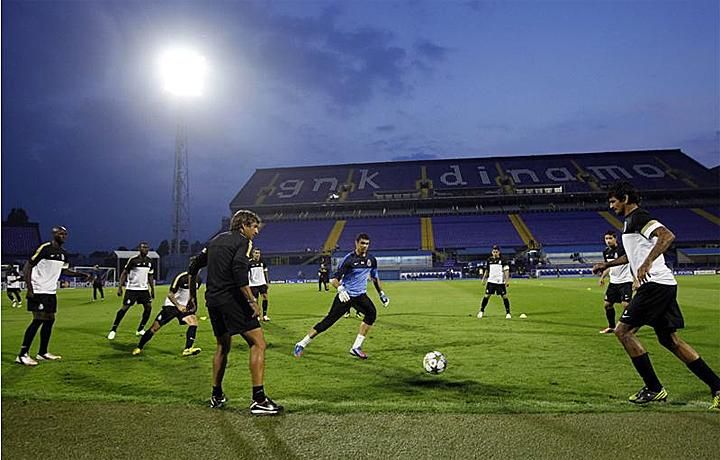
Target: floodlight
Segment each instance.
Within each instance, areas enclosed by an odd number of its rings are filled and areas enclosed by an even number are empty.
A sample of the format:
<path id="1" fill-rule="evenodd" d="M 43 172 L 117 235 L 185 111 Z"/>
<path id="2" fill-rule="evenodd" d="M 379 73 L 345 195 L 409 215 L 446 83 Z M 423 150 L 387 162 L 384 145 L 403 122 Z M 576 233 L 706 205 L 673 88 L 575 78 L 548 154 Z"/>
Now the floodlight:
<path id="1" fill-rule="evenodd" d="M 196 97 L 202 95 L 204 88 L 205 78 L 207 70 L 207 65 L 206 60 L 203 56 L 192 50 L 185 48 L 176 48 L 165 51 L 160 57 L 159 62 L 159 70 L 163 88 L 166 91 L 176 96 L 183 97 Z"/>

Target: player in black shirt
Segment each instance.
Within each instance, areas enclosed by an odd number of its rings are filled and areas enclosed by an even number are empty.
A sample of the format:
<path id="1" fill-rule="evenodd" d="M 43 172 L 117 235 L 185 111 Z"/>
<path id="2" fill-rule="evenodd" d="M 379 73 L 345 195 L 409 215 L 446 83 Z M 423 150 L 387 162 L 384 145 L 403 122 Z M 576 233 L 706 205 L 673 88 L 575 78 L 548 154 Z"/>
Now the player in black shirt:
<path id="1" fill-rule="evenodd" d="M 107 272 L 100 269 L 98 265 L 95 265 L 93 269 L 92 275 L 93 285 L 93 301 L 97 300 L 97 293 L 99 292 L 102 300 L 104 300 L 104 293 L 103 288 Z"/>
<path id="2" fill-rule="evenodd" d="M 264 375 L 266 342 L 258 318 L 261 314 L 261 310 L 251 290 L 248 279 L 252 241 L 259 232 L 260 217 L 252 211 L 240 210 L 233 215 L 230 226 L 230 231 L 222 233 L 213 238 L 198 256 L 192 259 L 188 271 L 194 279 L 201 268 L 207 266 L 206 303 L 217 345 L 213 361 L 213 388 L 209 407 L 220 408 L 225 404 L 226 398 L 222 389 L 222 383 L 232 343 L 232 336 L 240 333 L 250 347 L 250 371 L 252 383 L 252 403 L 250 407 L 251 413 L 257 415 L 274 415 L 282 412 L 284 408 L 267 397 L 264 391 Z M 195 282 L 190 281 L 190 303 L 196 304 Z"/>
<path id="3" fill-rule="evenodd" d="M 328 285 L 329 281 L 329 269 L 325 263 L 321 263 L 318 273 L 318 291 L 321 292 L 324 284 L 325 291 L 329 291 Z"/>

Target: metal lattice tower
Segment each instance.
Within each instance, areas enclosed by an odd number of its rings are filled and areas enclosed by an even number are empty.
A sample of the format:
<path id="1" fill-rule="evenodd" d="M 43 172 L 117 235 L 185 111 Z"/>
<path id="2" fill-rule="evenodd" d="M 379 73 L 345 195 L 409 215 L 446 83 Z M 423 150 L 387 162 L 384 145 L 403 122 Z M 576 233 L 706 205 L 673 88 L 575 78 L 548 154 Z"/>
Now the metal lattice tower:
<path id="1" fill-rule="evenodd" d="M 188 155 L 187 129 L 184 121 L 179 121 L 177 127 L 175 153 L 174 178 L 173 185 L 173 205 L 172 228 L 172 237 L 170 245 L 171 254 L 181 254 L 189 252 L 190 240 L 190 221 L 189 198 Z"/>

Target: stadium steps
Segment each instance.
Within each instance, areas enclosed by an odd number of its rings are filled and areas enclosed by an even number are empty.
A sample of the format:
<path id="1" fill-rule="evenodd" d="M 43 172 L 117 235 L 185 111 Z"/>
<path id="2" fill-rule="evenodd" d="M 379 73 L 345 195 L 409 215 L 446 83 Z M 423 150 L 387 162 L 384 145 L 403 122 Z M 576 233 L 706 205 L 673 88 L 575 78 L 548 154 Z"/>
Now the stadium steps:
<path id="1" fill-rule="evenodd" d="M 692 179 L 688 174 L 681 170 L 674 168 L 657 156 L 654 156 L 655 160 L 659 162 L 665 169 L 666 174 L 674 179 L 683 181 L 687 185 L 691 188 L 700 188 Z"/>
<path id="2" fill-rule="evenodd" d="M 616 229 L 618 230 L 622 230 L 623 228 L 623 223 L 618 219 L 607 211 L 599 211 L 598 214 L 602 217 L 608 222 Z"/>
<path id="3" fill-rule="evenodd" d="M 433 230 L 432 223 L 432 219 L 429 217 L 421 217 L 421 246 L 423 250 L 435 251 L 434 235 Z"/>
<path id="4" fill-rule="evenodd" d="M 273 178 L 268 185 L 263 187 L 259 190 L 256 198 L 255 205 L 261 205 L 267 197 L 273 193 L 275 189 L 275 185 L 279 178 L 280 174 L 276 173 Z"/>
<path id="5" fill-rule="evenodd" d="M 427 166 L 421 166 L 421 175 L 420 179 L 416 180 L 416 188 L 420 193 L 420 197 L 425 199 L 431 197 L 430 193 L 433 188 L 433 184 L 432 180 L 429 180 L 427 176 Z"/>
<path id="6" fill-rule="evenodd" d="M 541 243 L 535 238 L 529 228 L 522 219 L 519 214 L 508 214 L 509 219 L 526 246 L 530 246 L 530 241 L 534 241 L 537 245 Z"/>
<path id="7" fill-rule="evenodd" d="M 585 171 L 575 160 L 571 160 L 571 162 L 577 170 L 576 178 L 580 181 L 588 184 L 590 188 L 594 191 L 600 191 L 601 189 L 598 183 L 596 178 Z"/>
<path id="8" fill-rule="evenodd" d="M 347 222 L 345 219 L 336 221 L 327 238 L 323 246 L 323 251 L 326 253 L 331 253 L 335 248 L 341 236 L 345 226 Z"/>
<path id="9" fill-rule="evenodd" d="M 691 208 L 691 212 L 692 211 L 700 216 L 717 225 L 720 225 L 720 217 L 716 216 L 713 214 L 704 210 L 705 209 L 695 208 Z"/>

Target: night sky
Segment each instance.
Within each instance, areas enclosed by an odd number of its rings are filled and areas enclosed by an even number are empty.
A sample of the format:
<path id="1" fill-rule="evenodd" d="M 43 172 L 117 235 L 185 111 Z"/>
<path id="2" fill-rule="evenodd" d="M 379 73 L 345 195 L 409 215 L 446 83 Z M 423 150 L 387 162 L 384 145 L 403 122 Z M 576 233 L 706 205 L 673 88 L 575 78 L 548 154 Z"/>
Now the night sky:
<path id="1" fill-rule="evenodd" d="M 720 10 L 719 1 L 404 1 L 144 2 L 72 1 L 36 2 L 2 1 L 2 219 L 13 207 L 26 208 L 31 220 L 39 222 L 45 239 L 52 224 L 64 224 L 71 230 L 67 246 L 72 251 L 110 250 L 146 239 L 155 247 L 170 236 L 171 202 L 175 127 L 181 115 L 189 127 L 192 239 L 204 240 L 218 229 L 229 203 L 256 168 L 379 161 L 664 148 L 679 148 L 709 168 L 720 163 Z M 163 93 L 154 68 L 160 51 L 181 43 L 205 54 L 209 67 L 208 89 L 202 98 L 181 103 Z"/>

